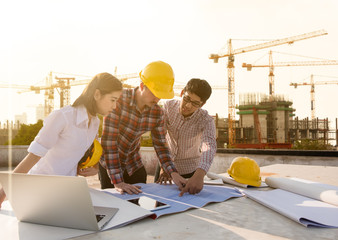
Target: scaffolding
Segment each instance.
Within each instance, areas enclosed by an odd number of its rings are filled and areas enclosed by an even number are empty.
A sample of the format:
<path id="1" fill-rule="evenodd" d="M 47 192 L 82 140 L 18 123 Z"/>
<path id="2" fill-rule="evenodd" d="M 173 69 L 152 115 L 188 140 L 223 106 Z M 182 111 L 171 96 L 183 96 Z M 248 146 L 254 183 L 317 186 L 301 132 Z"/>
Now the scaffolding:
<path id="1" fill-rule="evenodd" d="M 292 142 L 306 140 L 315 140 L 327 145 L 332 141 L 336 140 L 336 146 L 337 144 L 337 118 L 336 121 L 336 129 L 334 130 L 330 129 L 329 125 L 330 125 L 328 118 L 324 119 L 314 118 L 316 119 L 309 120 L 309 118 L 299 120 L 297 116 L 295 119 L 290 120 L 290 132 L 289 130 L 290 137 L 290 141 Z"/>
<path id="2" fill-rule="evenodd" d="M 239 147 L 244 144 L 248 147 L 248 144 L 253 144 L 253 146 L 260 148 L 265 148 L 269 145 L 279 145 L 281 146 L 287 144 L 285 147 L 291 147 L 288 140 L 289 120 L 293 113 L 292 102 L 287 99 L 284 95 L 273 95 L 272 97 L 265 94 L 255 93 L 248 93 L 240 95 L 240 105 L 236 108 L 240 110 L 236 113 L 240 116 L 238 130 L 241 134 L 237 136 L 236 142 L 236 146 Z"/>
<path id="3" fill-rule="evenodd" d="M 239 100 L 240 104 L 236 107 L 238 110 L 239 120 L 234 121 L 234 126 L 236 130 L 234 147 L 239 148 L 291 148 L 295 142 L 305 140 L 316 141 L 326 145 L 338 145 L 338 123 L 336 118 L 336 125 L 335 129 L 330 129 L 330 123 L 328 119 L 319 119 L 309 120 L 308 118 L 300 120 L 294 114 L 295 109 L 292 108 L 292 102 L 285 95 L 274 95 L 272 98 L 265 94 L 255 93 L 249 93 L 245 94 L 241 94 Z M 216 114 L 217 143 L 218 147 L 223 147 L 228 144 L 228 119 L 219 118 Z"/>

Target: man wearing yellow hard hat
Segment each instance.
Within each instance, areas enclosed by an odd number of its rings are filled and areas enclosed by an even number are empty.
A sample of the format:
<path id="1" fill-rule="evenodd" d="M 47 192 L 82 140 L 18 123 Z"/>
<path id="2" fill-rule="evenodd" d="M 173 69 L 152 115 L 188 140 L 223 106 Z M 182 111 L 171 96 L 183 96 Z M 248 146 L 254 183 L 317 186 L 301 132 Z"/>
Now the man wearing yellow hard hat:
<path id="1" fill-rule="evenodd" d="M 157 104 L 160 99 L 168 99 L 173 98 L 174 94 L 173 88 L 174 80 L 174 74 L 170 65 L 161 61 L 156 61 L 148 64 L 139 74 L 141 81 L 139 86 L 133 89 L 124 89 L 115 109 L 108 116 L 104 118 L 103 131 L 101 142 L 104 152 L 103 157 L 100 162 L 99 176 L 102 189 L 115 187 L 120 193 L 137 194 L 141 191 L 138 186 L 131 185 L 137 183 L 146 183 L 147 173 L 142 163 L 140 153 L 140 139 L 142 134 L 151 130 L 152 141 L 162 167 L 181 190 L 187 181 L 179 175 L 173 163 L 166 143 L 165 134 L 163 109 Z"/>

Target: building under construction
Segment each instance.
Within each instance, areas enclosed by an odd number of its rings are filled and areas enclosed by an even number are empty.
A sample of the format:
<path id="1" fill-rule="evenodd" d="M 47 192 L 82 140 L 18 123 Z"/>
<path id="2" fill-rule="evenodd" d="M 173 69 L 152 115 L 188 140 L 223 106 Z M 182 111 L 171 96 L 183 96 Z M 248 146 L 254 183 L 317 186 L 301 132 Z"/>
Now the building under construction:
<path id="1" fill-rule="evenodd" d="M 338 133 L 337 126 L 337 119 L 335 130 L 330 130 L 328 119 L 319 120 L 318 118 L 310 120 L 308 118 L 300 120 L 294 114 L 295 109 L 291 108 L 293 103 L 282 95 L 274 95 L 273 97 L 262 94 L 252 93 L 249 93 L 240 95 L 240 104 L 236 107 L 238 110 L 239 120 L 235 120 L 235 141 L 232 147 L 245 148 L 290 148 L 295 141 L 308 139 L 319 141 L 324 144 L 329 144 L 329 141 L 336 140 L 336 146 Z M 225 144 L 228 144 L 228 123 L 227 119 L 221 119 L 216 116 L 217 138 L 218 147 L 224 147 Z"/>

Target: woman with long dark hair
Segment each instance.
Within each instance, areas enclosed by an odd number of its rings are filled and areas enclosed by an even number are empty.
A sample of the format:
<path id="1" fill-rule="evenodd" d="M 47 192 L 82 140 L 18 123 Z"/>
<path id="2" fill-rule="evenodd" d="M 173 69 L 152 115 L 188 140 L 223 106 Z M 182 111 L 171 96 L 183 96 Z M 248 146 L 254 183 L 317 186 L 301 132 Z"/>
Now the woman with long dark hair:
<path id="1" fill-rule="evenodd" d="M 44 125 L 28 148 L 28 154 L 12 172 L 17 173 L 75 176 L 78 174 L 84 176 L 89 176 L 94 175 L 98 172 L 97 167 L 93 167 L 85 168 L 78 172 L 78 166 L 79 162 L 93 142 L 98 132 L 100 121 L 97 115 L 99 114 L 105 116 L 109 114 L 116 107 L 116 103 L 122 92 L 122 83 L 115 77 L 108 73 L 100 73 L 93 78 L 86 87 L 81 95 L 77 98 L 73 104 L 54 111 L 44 120 Z M 0 207 L 6 196 L 2 188 L 0 190 Z"/>

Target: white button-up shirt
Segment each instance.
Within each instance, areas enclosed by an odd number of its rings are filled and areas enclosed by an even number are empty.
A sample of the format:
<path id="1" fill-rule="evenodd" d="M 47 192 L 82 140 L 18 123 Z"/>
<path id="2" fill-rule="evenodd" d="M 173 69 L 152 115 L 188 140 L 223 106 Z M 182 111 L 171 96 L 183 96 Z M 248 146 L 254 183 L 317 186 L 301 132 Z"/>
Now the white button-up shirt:
<path id="1" fill-rule="evenodd" d="M 202 109 L 198 109 L 190 116 L 185 118 L 179 111 L 180 105 L 180 100 L 169 100 L 164 103 L 165 119 L 165 126 L 168 130 L 166 137 L 176 168 L 181 175 L 192 173 L 198 168 L 202 168 L 207 173 L 211 165 L 217 148 L 216 145 L 216 131 L 214 119 L 210 116 L 206 110 Z"/>
<path id="2" fill-rule="evenodd" d="M 97 117 L 92 117 L 89 128 L 88 126 L 89 120 L 86 108 L 82 106 L 77 107 L 67 106 L 61 109 L 53 111 L 44 121 L 44 125 L 28 148 L 28 152 L 29 152 L 41 157 L 41 158 L 33 168 L 29 172 L 29 174 L 38 174 L 57 175 L 76 176 L 78 163 L 93 142 L 98 132 L 100 121 Z"/>

